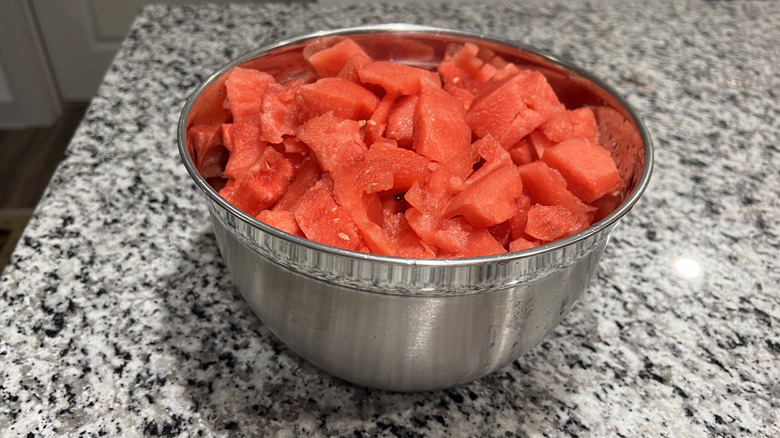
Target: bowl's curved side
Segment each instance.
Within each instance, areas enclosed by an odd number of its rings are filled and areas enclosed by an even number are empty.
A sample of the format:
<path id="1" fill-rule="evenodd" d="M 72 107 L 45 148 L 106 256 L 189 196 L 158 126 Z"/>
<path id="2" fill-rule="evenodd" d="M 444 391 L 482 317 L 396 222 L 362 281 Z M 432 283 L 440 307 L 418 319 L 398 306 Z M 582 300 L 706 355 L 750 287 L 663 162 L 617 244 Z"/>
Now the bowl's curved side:
<path id="1" fill-rule="evenodd" d="M 256 251 L 245 243 L 217 217 L 212 209 L 213 222 L 221 253 L 241 294 L 253 310 L 272 332 L 300 356 L 333 375 L 359 385 L 395 391 L 421 391 L 445 388 L 479 378 L 516 359 L 540 342 L 560 322 L 583 292 L 597 265 L 606 245 L 608 232 L 598 237 L 592 237 L 594 248 L 568 265 L 545 271 L 545 275 L 504 288 L 465 295 L 425 295 L 417 296 L 377 293 L 354 288 L 295 271 Z"/>

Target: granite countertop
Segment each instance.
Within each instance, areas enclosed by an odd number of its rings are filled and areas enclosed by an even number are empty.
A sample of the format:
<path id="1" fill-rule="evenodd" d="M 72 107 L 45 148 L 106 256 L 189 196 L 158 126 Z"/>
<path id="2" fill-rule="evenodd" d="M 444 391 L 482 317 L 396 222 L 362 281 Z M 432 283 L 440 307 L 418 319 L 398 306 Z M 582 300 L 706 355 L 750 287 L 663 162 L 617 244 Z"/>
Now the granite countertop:
<path id="1" fill-rule="evenodd" d="M 223 436 L 291 435 L 408 436 L 780 436 L 780 218 L 780 75 L 780 11 L 772 1 L 631 1 L 577 2 L 534 0 L 504 6 L 497 4 L 420 7 L 361 2 L 343 9 L 328 5 L 277 4 L 183 7 L 147 6 L 135 22 L 0 280 L 0 428 L 6 436 L 102 435 Z M 524 357 L 483 379 L 448 390 L 413 394 L 389 393 L 352 386 L 327 375 L 301 359 L 276 340 L 240 298 L 219 255 L 204 201 L 179 161 L 174 130 L 183 102 L 201 79 L 236 55 L 279 39 L 322 29 L 381 22 L 412 22 L 488 33 L 538 47 L 588 68 L 623 93 L 643 117 L 656 145 L 656 170 L 645 197 L 617 227 L 589 289 L 554 333 Z"/>

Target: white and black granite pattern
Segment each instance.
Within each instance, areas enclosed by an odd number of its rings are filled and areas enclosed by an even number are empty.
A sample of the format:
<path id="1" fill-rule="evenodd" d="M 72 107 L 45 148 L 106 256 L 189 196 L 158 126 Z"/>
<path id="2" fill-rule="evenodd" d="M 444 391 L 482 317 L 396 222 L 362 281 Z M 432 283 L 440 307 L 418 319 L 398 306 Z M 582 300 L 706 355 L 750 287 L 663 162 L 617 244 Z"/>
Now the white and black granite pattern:
<path id="1" fill-rule="evenodd" d="M 293 4 L 146 8 L 133 26 L 0 281 L 0 430 L 7 436 L 262 436 L 760 436 L 780 436 L 778 412 L 780 396 L 780 145 L 779 7 L 772 1 L 571 2 L 546 0 L 509 5 L 401 6 L 365 2 L 347 7 Z M 270 334 L 236 292 L 218 252 L 204 203 L 178 159 L 174 129 L 184 100 L 202 78 L 234 56 L 275 40 L 315 30 L 378 22 L 411 22 L 483 32 L 532 45 L 577 63 L 617 87 L 642 114 L 655 141 L 657 166 L 646 196 L 616 229 L 597 273 L 585 295 L 551 337 L 525 356 L 486 378 L 450 390 L 416 394 L 395 394 L 355 387 L 326 375 L 296 356 Z"/>

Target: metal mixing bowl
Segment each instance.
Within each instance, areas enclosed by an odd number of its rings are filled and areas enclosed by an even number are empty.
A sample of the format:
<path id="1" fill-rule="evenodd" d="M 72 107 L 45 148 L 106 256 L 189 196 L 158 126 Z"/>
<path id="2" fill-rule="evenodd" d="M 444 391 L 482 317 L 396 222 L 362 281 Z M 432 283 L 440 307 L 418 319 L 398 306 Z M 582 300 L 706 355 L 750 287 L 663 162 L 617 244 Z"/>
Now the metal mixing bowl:
<path id="1" fill-rule="evenodd" d="M 519 44 L 463 32 L 407 25 L 380 25 L 317 33 L 266 46 L 240 57 L 217 71 L 196 89 L 184 107 L 178 126 L 178 145 L 184 165 L 206 198 L 221 253 L 241 294 L 268 328 L 296 353 L 331 374 L 360 385 L 397 391 L 418 391 L 445 388 L 479 378 L 513 361 L 539 343 L 561 320 L 584 291 L 597 266 L 611 232 L 620 218 L 634 206 L 647 186 L 653 163 L 652 144 L 643 124 L 627 102 L 593 75 L 555 58 Z M 197 171 L 193 149 L 185 134 L 194 123 L 221 123 L 227 119 L 222 107 L 225 73 L 236 64 L 267 71 L 281 80 L 299 75 L 308 68 L 302 57 L 302 47 L 316 39 L 337 34 L 351 36 L 375 58 L 431 67 L 441 61 L 447 44 L 469 42 L 491 49 L 508 60 L 544 73 L 566 107 L 593 106 L 596 111 L 602 143 L 612 152 L 627 188 L 624 202 L 609 216 L 580 233 L 554 243 L 516 253 L 465 259 L 410 259 L 359 253 L 322 245 L 279 231 L 238 210 L 219 195 Z"/>

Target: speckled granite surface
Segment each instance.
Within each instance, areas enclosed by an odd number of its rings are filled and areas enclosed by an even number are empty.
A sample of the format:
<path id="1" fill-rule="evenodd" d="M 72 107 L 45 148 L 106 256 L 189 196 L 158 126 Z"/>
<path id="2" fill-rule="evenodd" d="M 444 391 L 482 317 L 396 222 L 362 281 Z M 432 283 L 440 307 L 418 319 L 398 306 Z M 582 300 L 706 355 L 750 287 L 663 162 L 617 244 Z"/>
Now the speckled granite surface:
<path id="1" fill-rule="evenodd" d="M 149 7 L 136 21 L 0 281 L 0 426 L 3 436 L 105 435 L 218 436 L 420 436 L 780 436 L 778 412 L 780 396 L 780 107 L 778 103 L 780 52 L 780 13 L 773 1 L 568 2 L 549 0 L 512 6 L 404 7 L 366 3 L 343 10 L 330 6 Z M 446 391 L 396 395 L 355 387 L 328 376 L 295 356 L 271 335 L 236 293 L 218 252 L 204 203 L 177 157 L 174 129 L 183 101 L 200 79 L 235 55 L 271 41 L 315 30 L 382 21 L 415 22 L 489 33 L 527 43 L 581 64 L 621 90 L 643 115 L 656 144 L 656 170 L 645 199 L 619 224 L 589 290 L 554 334 L 522 359 L 479 381 Z"/>

